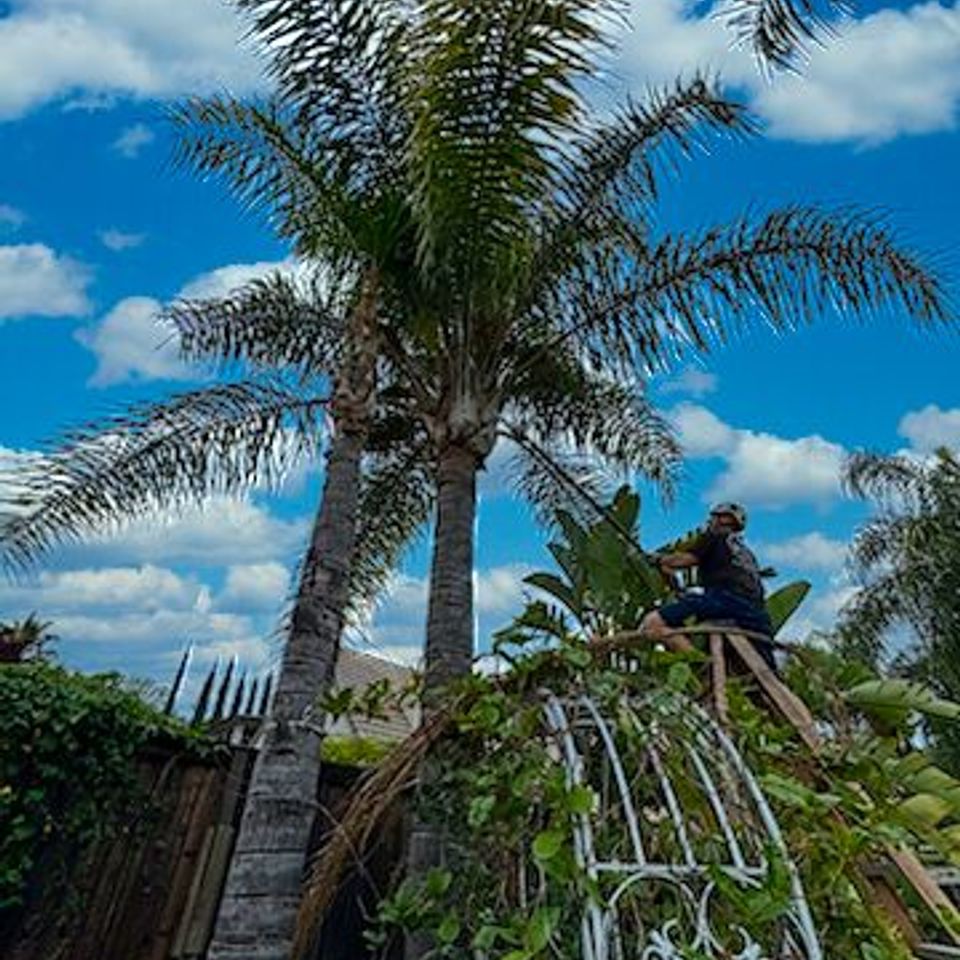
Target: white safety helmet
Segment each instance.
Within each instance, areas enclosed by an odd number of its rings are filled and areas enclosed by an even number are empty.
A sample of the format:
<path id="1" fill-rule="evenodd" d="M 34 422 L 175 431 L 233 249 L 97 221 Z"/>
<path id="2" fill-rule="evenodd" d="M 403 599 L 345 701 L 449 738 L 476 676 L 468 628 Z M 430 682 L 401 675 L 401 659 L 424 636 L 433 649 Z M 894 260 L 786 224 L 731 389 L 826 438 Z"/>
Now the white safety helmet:
<path id="1" fill-rule="evenodd" d="M 711 517 L 719 515 L 728 515 L 734 518 L 738 528 L 741 532 L 747 526 L 747 514 L 746 510 L 742 505 L 731 502 L 727 502 L 714 505 L 709 513 Z"/>

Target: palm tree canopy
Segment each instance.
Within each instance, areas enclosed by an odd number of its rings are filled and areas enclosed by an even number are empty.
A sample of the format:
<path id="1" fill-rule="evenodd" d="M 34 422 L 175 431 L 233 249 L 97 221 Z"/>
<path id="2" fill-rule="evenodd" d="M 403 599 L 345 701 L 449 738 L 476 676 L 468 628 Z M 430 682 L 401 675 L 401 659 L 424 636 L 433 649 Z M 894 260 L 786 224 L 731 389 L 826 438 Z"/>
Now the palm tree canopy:
<path id="1" fill-rule="evenodd" d="M 921 668 L 940 689 L 954 693 L 960 691 L 960 671 L 956 666 L 960 649 L 960 462 L 952 451 L 942 448 L 926 460 L 912 455 L 885 456 L 861 452 L 850 457 L 845 468 L 845 482 L 851 494 L 874 505 L 875 515 L 858 530 L 851 549 L 851 565 L 862 586 L 843 613 L 839 635 L 847 647 L 873 662 L 888 653 L 886 642 L 892 630 L 906 627 L 913 644 L 900 659 L 900 667 Z"/>

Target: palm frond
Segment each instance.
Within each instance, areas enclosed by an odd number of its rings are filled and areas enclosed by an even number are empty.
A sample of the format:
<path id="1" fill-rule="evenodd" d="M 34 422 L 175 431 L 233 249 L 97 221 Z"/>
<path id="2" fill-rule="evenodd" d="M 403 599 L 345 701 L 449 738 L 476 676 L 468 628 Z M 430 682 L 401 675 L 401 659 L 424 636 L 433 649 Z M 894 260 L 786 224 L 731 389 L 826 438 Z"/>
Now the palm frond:
<path id="1" fill-rule="evenodd" d="M 349 149 L 356 162 L 368 168 L 392 164 L 406 131 L 399 104 L 404 76 L 409 67 L 401 56 L 412 49 L 406 39 L 414 7 L 398 0 L 236 0 L 238 8 L 250 18 L 250 33 L 268 56 L 268 72 L 282 102 L 293 109 L 298 124 L 323 130 L 323 135 Z"/>
<path id="2" fill-rule="evenodd" d="M 514 444 L 516 451 L 510 461 L 508 471 L 514 490 L 529 503 L 539 523 L 548 529 L 556 526 L 558 514 L 564 512 L 584 523 L 594 522 L 605 513 L 603 505 L 623 482 L 623 475 L 598 459 L 570 449 L 546 449 L 515 425 L 503 428 L 502 436 Z"/>
<path id="3" fill-rule="evenodd" d="M 170 117 L 176 136 L 174 162 L 203 177 L 216 177 L 223 180 L 243 209 L 268 216 L 280 237 L 298 239 L 303 247 L 333 250 L 349 249 L 349 223 L 355 213 L 348 189 L 353 173 L 350 151 L 323 138 L 310 128 L 297 125 L 291 116 L 278 102 L 248 103 L 221 96 L 190 99 L 171 108 Z"/>
<path id="4" fill-rule="evenodd" d="M 893 500 L 904 502 L 916 501 L 926 483 L 923 469 L 916 459 L 902 455 L 886 455 L 863 451 L 856 451 L 849 456 L 843 466 L 842 483 L 847 493 L 860 499 L 873 500 L 888 504 Z"/>
<path id="5" fill-rule="evenodd" d="M 10 569 L 22 569 L 58 543 L 79 541 L 95 532 L 115 530 L 121 522 L 202 502 L 217 494 L 241 495 L 256 486 L 278 484 L 303 457 L 315 455 L 321 438 L 325 399 L 298 394 L 279 385 L 248 383 L 220 385 L 177 395 L 165 402 L 138 405 L 121 414 L 70 431 L 49 453 L 32 458 L 11 478 L 17 493 L 15 502 L 3 504 L 0 516 L 0 560 Z"/>
<path id="6" fill-rule="evenodd" d="M 732 333 L 758 321 L 778 331 L 792 329 L 831 310 L 847 317 L 900 309 L 925 326 L 947 320 L 951 311 L 938 279 L 915 255 L 898 246 L 883 225 L 867 215 L 805 207 L 790 207 L 770 213 L 755 223 L 749 217 L 696 235 L 676 234 L 663 239 L 625 280 L 619 282 L 616 273 L 598 288 L 584 290 L 568 312 L 572 335 L 591 331 L 595 347 L 635 368 L 658 368 L 676 361 L 690 350 L 707 351 L 716 342 L 725 342 Z"/>
<path id="7" fill-rule="evenodd" d="M 393 443 L 383 454 L 370 457 L 365 469 L 359 498 L 357 544 L 351 568 L 351 605 L 354 611 L 370 605 L 387 584 L 401 557 L 428 523 L 433 511 L 435 492 L 428 449 L 423 439 L 411 437 L 404 442 Z"/>
<path id="8" fill-rule="evenodd" d="M 834 35 L 836 19 L 849 13 L 852 5 L 845 0 L 728 0 L 715 14 L 734 32 L 737 42 L 751 49 L 762 68 L 798 72 L 807 61 L 810 47 L 821 44 Z"/>
<path id="9" fill-rule="evenodd" d="M 559 182 L 560 202 L 568 217 L 579 226 L 615 205 L 627 204 L 633 210 L 656 197 L 658 174 L 675 171 L 679 160 L 708 149 L 710 141 L 718 135 L 741 138 L 756 132 L 756 124 L 743 105 L 724 96 L 717 81 L 699 74 L 689 79 L 678 79 L 673 86 L 650 90 L 643 101 L 629 100 L 609 118 L 575 140 Z"/>
<path id="10" fill-rule="evenodd" d="M 247 363 L 259 368 L 276 370 L 291 369 L 304 377 L 319 374 L 329 374 L 336 364 L 345 327 L 343 309 L 335 300 L 325 279 L 315 272 L 308 278 L 302 279 L 278 272 L 251 282 L 227 297 L 176 301 L 164 310 L 163 318 L 178 332 L 182 358 L 191 361 L 213 361 L 218 364 Z"/>
<path id="11" fill-rule="evenodd" d="M 672 428 L 647 399 L 640 381 L 615 379 L 600 372 L 591 370 L 568 351 L 557 350 L 549 357 L 543 357 L 535 368 L 529 366 L 515 385 L 517 392 L 511 413 L 513 422 L 522 427 L 524 434 L 546 448 L 567 448 L 572 455 L 603 460 L 609 467 L 625 472 L 638 472 L 659 485 L 664 495 L 672 495 L 682 453 Z"/>
<path id="12" fill-rule="evenodd" d="M 602 21 L 623 8 L 616 0 L 551 0 L 537 3 L 514 0 L 432 0 L 418 28 L 423 51 L 410 147 L 415 188 L 413 200 L 421 230 L 420 253 L 424 262 L 432 262 L 441 254 L 464 265 L 463 280 L 486 290 L 477 279 L 502 266 L 495 255 L 522 227 L 528 205 L 550 195 L 551 176 L 559 159 L 558 146 L 575 133 L 583 115 L 583 101 L 575 83 L 594 70 L 593 54 L 603 44 Z"/>

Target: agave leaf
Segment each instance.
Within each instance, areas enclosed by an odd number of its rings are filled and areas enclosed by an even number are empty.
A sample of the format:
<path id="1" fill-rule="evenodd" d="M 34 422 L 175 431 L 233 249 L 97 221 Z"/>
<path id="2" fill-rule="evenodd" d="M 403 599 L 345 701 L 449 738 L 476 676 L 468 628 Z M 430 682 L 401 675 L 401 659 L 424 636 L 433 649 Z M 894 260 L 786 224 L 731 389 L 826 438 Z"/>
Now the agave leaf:
<path id="1" fill-rule="evenodd" d="M 812 585 L 806 581 L 795 581 L 779 589 L 769 596 L 766 601 L 766 608 L 772 622 L 774 635 L 778 634 L 780 630 L 801 604 L 808 594 Z"/>

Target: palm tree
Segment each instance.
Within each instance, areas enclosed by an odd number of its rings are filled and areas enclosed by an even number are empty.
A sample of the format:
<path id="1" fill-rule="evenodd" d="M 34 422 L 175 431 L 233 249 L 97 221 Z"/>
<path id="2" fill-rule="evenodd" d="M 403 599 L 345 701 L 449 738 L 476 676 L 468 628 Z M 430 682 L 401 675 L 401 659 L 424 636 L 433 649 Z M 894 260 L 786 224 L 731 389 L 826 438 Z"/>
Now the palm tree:
<path id="1" fill-rule="evenodd" d="M 476 478 L 515 402 L 517 385 L 562 350 L 570 365 L 601 372 L 606 378 L 637 377 L 667 366 L 686 351 L 706 351 L 751 324 L 787 331 L 830 311 L 863 316 L 882 309 L 901 308 L 923 324 L 942 320 L 946 313 L 939 284 L 916 257 L 898 247 L 882 223 L 856 213 L 795 206 L 698 232 L 663 232 L 655 221 L 656 183 L 664 164 L 695 151 L 709 132 L 745 135 L 753 128 L 744 111 L 699 77 L 639 104 L 630 101 L 606 120 L 594 120 L 583 97 L 605 43 L 604 23 L 620 6 L 599 0 L 536 4 L 521 0 L 433 0 L 420 26 L 425 51 L 411 140 L 414 220 L 419 232 L 418 257 L 443 284 L 439 359 L 418 378 L 434 392 L 423 400 L 437 460 L 437 512 L 426 645 L 427 694 L 466 668 L 473 651 L 472 560 Z"/>
<path id="2" fill-rule="evenodd" d="M 34 612 L 22 620 L 6 623 L 0 622 L 0 663 L 15 663 L 30 660 L 42 660 L 48 656 L 47 645 L 55 641 L 57 637 L 50 633 L 51 622 L 41 622 Z"/>
<path id="3" fill-rule="evenodd" d="M 864 452 L 853 454 L 845 464 L 844 479 L 849 493 L 874 505 L 874 515 L 858 529 L 850 550 L 850 565 L 860 587 L 843 610 L 833 638 L 847 654 L 923 682 L 947 699 L 960 696 L 960 459 L 944 447 L 926 459 L 911 455 L 887 456 Z M 933 748 L 941 764 L 955 772 L 960 770 L 960 740 L 952 724 L 929 721 Z"/>
<path id="4" fill-rule="evenodd" d="M 907 455 L 886 456 L 863 452 L 852 455 L 844 466 L 844 482 L 851 494 L 874 505 L 875 515 L 858 529 L 850 550 L 851 566 L 861 586 L 843 611 L 838 635 L 848 651 L 874 664 L 888 657 L 890 632 L 899 627 L 908 631 L 909 645 L 900 653 L 898 667 L 924 673 L 924 678 L 946 696 L 960 694 L 960 462 L 952 451 L 940 449 L 928 459 Z"/>

